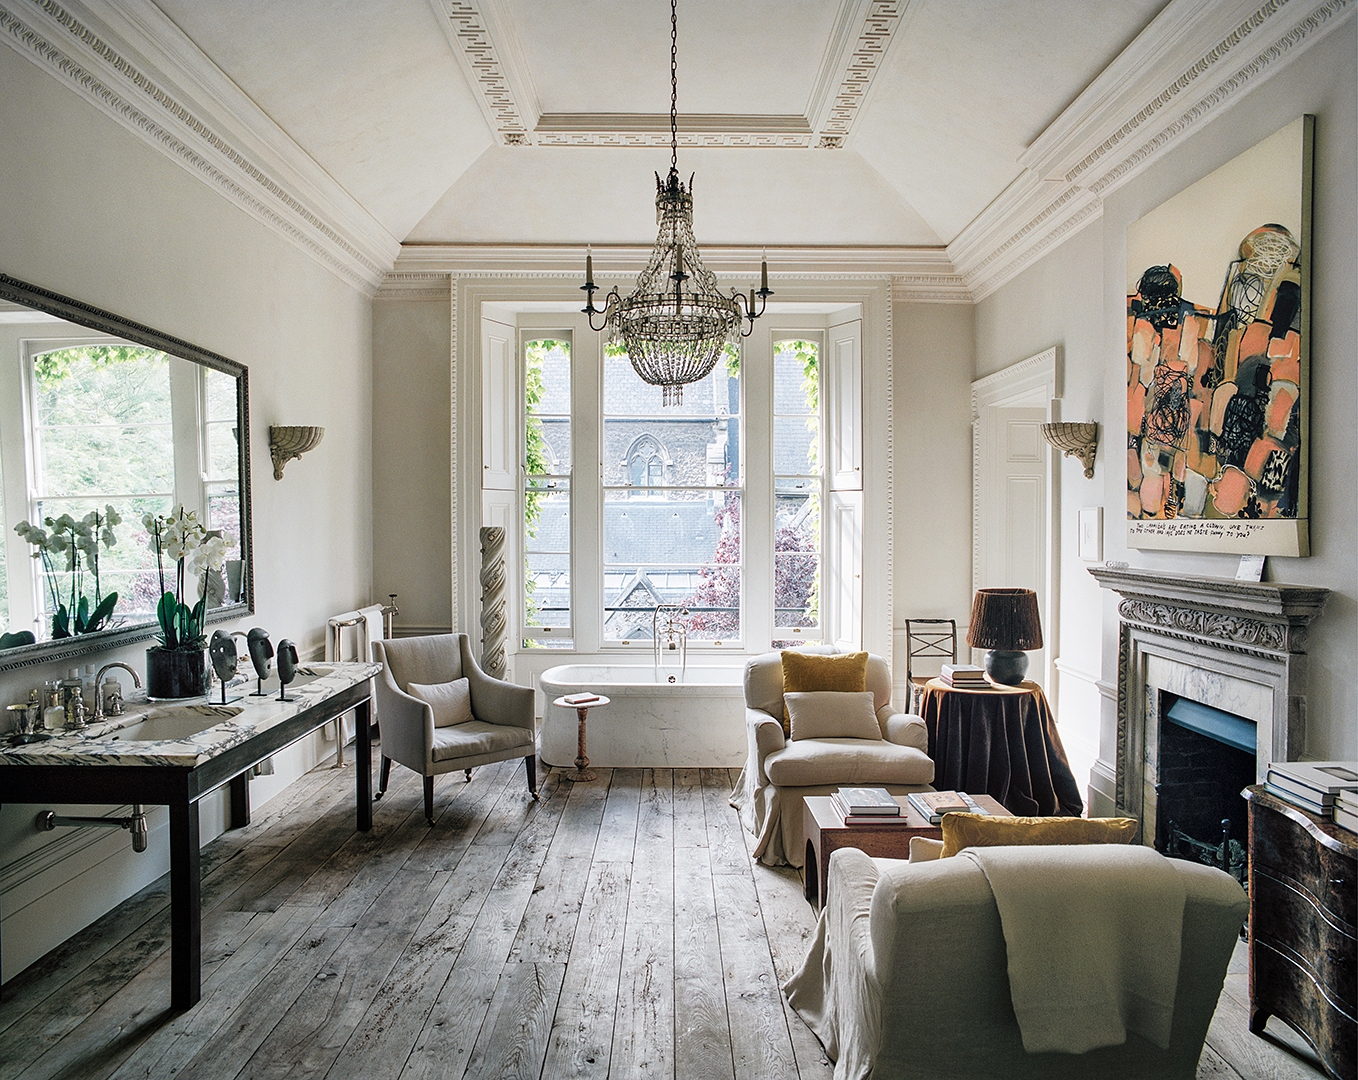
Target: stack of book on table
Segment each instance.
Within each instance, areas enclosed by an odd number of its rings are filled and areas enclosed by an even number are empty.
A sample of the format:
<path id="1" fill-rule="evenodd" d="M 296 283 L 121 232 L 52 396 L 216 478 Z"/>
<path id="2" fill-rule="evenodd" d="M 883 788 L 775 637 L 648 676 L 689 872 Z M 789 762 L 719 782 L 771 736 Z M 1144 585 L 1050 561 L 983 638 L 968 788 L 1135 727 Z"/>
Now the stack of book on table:
<path id="1" fill-rule="evenodd" d="M 939 678 L 948 686 L 963 689 L 987 689 L 991 684 L 987 681 L 983 668 L 975 665 L 942 664 Z"/>
<path id="2" fill-rule="evenodd" d="M 837 812 L 843 816 L 846 825 L 861 824 L 905 824 L 907 818 L 901 806 L 885 788 L 869 787 L 840 787 L 830 797 Z"/>
<path id="3" fill-rule="evenodd" d="M 939 824 L 944 814 L 954 812 L 986 814 L 986 810 L 977 804 L 968 793 L 957 791 L 935 791 L 908 793 L 907 798 L 912 807 L 932 824 Z"/>
<path id="4" fill-rule="evenodd" d="M 1333 819 L 1351 830 L 1358 827 L 1358 762 L 1332 761 L 1274 762 L 1269 768 L 1265 786 L 1268 791 L 1283 800 L 1319 816 Z M 1345 799 L 1344 807 L 1337 806 L 1342 795 Z"/>
<path id="5" fill-rule="evenodd" d="M 571 705 L 579 705 L 601 701 L 600 695 L 585 692 L 564 696 L 562 700 Z"/>

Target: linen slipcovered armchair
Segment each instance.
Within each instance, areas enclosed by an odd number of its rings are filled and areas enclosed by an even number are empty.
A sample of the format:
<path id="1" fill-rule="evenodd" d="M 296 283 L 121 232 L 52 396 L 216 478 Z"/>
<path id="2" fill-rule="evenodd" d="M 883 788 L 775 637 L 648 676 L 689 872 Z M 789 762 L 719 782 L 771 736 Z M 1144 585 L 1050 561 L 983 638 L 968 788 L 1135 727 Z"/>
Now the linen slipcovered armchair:
<path id="1" fill-rule="evenodd" d="M 803 866 L 805 855 L 804 796 L 832 794 L 839 786 L 878 786 L 896 794 L 930 789 L 935 765 L 927 754 L 927 731 L 921 718 L 903 713 L 891 704 L 892 672 L 883 657 L 867 655 L 866 689 L 871 692 L 877 727 L 873 738 L 824 737 L 792 739 L 785 735 L 781 718 L 785 715 L 781 653 L 772 652 L 749 659 L 744 671 L 748 756 L 731 798 L 746 829 L 757 838 L 754 855 L 767 865 Z M 834 648 L 814 645 L 797 651 L 817 655 L 834 655 Z"/>
<path id="2" fill-rule="evenodd" d="M 783 987 L 791 1004 L 835 1059 L 835 1080 L 888 1077 L 945 1080 L 1003 1077 L 1007 1080 L 1193 1080 L 1249 901 L 1233 877 L 1215 868 L 1164 857 L 1138 844 L 990 848 L 988 861 L 969 849 L 958 856 L 923 862 L 871 858 L 858 849 L 838 849 L 830 858 L 828 897 L 803 966 Z M 1024 918 L 1039 931 L 1024 947 Z M 1017 933 L 1010 923 L 1016 908 L 1020 916 Z M 1093 895 L 1081 920 L 1081 899 Z M 1017 877 L 1018 893 L 1005 891 Z M 1056 973 L 1051 990 L 1041 984 Z"/>
<path id="3" fill-rule="evenodd" d="M 372 644 L 373 659 L 384 667 L 375 684 L 380 721 L 382 758 L 378 798 L 385 792 L 393 759 L 423 776 L 425 817 L 433 824 L 433 782 L 436 775 L 463 769 L 469 781 L 473 767 L 523 756 L 530 792 L 537 799 L 534 690 L 491 677 L 477 666 L 466 633 L 381 640 Z"/>

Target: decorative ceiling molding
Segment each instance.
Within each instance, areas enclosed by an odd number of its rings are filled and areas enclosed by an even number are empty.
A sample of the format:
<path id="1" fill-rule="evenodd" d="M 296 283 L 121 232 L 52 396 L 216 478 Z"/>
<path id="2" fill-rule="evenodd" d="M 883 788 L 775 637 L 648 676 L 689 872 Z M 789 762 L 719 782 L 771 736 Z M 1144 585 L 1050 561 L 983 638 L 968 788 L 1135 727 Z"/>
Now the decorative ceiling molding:
<path id="1" fill-rule="evenodd" d="M 947 249 L 969 292 L 978 300 L 985 298 L 1101 213 L 1104 199 L 1260 83 L 1282 69 L 1353 14 L 1353 0 L 1233 0 L 1178 0 L 1167 7 L 1137 40 L 1038 138 L 1021 160 L 1027 169 Z M 1185 56 L 1185 42 L 1194 46 Z"/>
<path id="2" fill-rule="evenodd" d="M 945 252 L 940 248 L 811 247 L 768 249 L 773 282 L 890 279 L 893 300 L 936 303 L 970 303 L 974 301 L 961 277 L 955 274 Z M 582 249 L 578 246 L 556 245 L 421 244 L 405 246 L 392 271 L 387 274 L 378 293 L 378 299 L 414 299 L 447 298 L 449 274 L 466 274 L 507 278 L 580 279 L 583 272 Z M 594 247 L 596 280 L 627 280 L 643 270 L 652 249 L 639 245 Z M 704 248 L 704 261 L 713 271 L 737 284 L 756 270 L 764 249 L 732 247 Z"/>
<path id="3" fill-rule="evenodd" d="M 539 118 L 533 134 L 533 142 L 543 146 L 669 147 L 671 138 L 669 114 L 545 114 Z M 678 116 L 678 144 L 684 147 L 751 147 L 806 148 L 812 145 L 813 133 L 804 116 L 753 116 L 729 114 L 691 114 Z"/>
<path id="4" fill-rule="evenodd" d="M 400 245 L 238 90 L 149 2 L 125 0 L 116 6 L 97 1 L 84 5 L 43 0 L 0 0 L 0 38 L 131 132 L 200 179 L 276 233 L 298 246 L 344 281 L 371 296 Z M 212 72 L 219 77 L 215 86 L 205 76 Z"/>
<path id="5" fill-rule="evenodd" d="M 842 4 L 831 46 L 834 55 L 827 54 L 828 63 L 824 68 L 809 113 L 822 146 L 839 147 L 850 134 L 863 102 L 867 99 L 873 81 L 884 61 L 909 4 L 909 0 L 847 0 Z M 832 81 L 824 78 L 827 68 L 835 76 Z"/>
<path id="6" fill-rule="evenodd" d="M 669 114 L 541 113 L 512 22 L 496 0 L 430 0 L 474 89 L 490 129 L 503 145 L 631 147 L 669 146 Z M 910 0 L 842 0 L 806 115 L 686 115 L 679 117 L 679 144 L 686 147 L 721 147 L 842 149 L 892 42 Z"/>
<path id="7" fill-rule="evenodd" d="M 535 95 L 522 72 L 527 72 L 515 37 L 506 29 L 493 0 L 431 0 L 480 105 L 490 129 L 504 145 L 528 145 L 532 140 L 524 117 L 526 111 L 537 113 Z"/>

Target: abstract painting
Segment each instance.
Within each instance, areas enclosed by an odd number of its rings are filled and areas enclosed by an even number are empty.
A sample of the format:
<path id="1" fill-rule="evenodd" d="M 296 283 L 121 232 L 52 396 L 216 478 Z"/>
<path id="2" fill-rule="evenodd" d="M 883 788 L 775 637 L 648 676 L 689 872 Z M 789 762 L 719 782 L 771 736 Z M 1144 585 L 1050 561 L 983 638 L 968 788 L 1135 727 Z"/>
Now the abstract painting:
<path id="1" fill-rule="evenodd" d="M 1130 547 L 1294 556 L 1309 554 L 1307 505 L 1308 285 L 1312 116 L 1303 116 L 1137 220 L 1127 230 L 1127 539 Z"/>

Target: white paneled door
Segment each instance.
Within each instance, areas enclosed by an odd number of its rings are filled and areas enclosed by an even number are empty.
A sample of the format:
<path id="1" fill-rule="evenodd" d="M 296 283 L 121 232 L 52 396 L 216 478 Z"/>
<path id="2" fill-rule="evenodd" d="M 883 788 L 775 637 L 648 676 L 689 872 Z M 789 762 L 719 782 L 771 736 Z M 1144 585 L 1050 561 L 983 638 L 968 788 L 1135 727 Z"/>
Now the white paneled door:
<path id="1" fill-rule="evenodd" d="M 1052 563 L 1056 538 L 1053 520 L 1052 454 L 1040 431 L 1048 419 L 1056 385 L 1054 349 L 973 384 L 975 460 L 974 495 L 973 588 L 1030 588 L 1038 594 L 1046 649 L 1029 654 L 1028 677 L 1042 684 L 1051 698 L 1056 685 L 1048 661 L 1055 639 Z"/>

